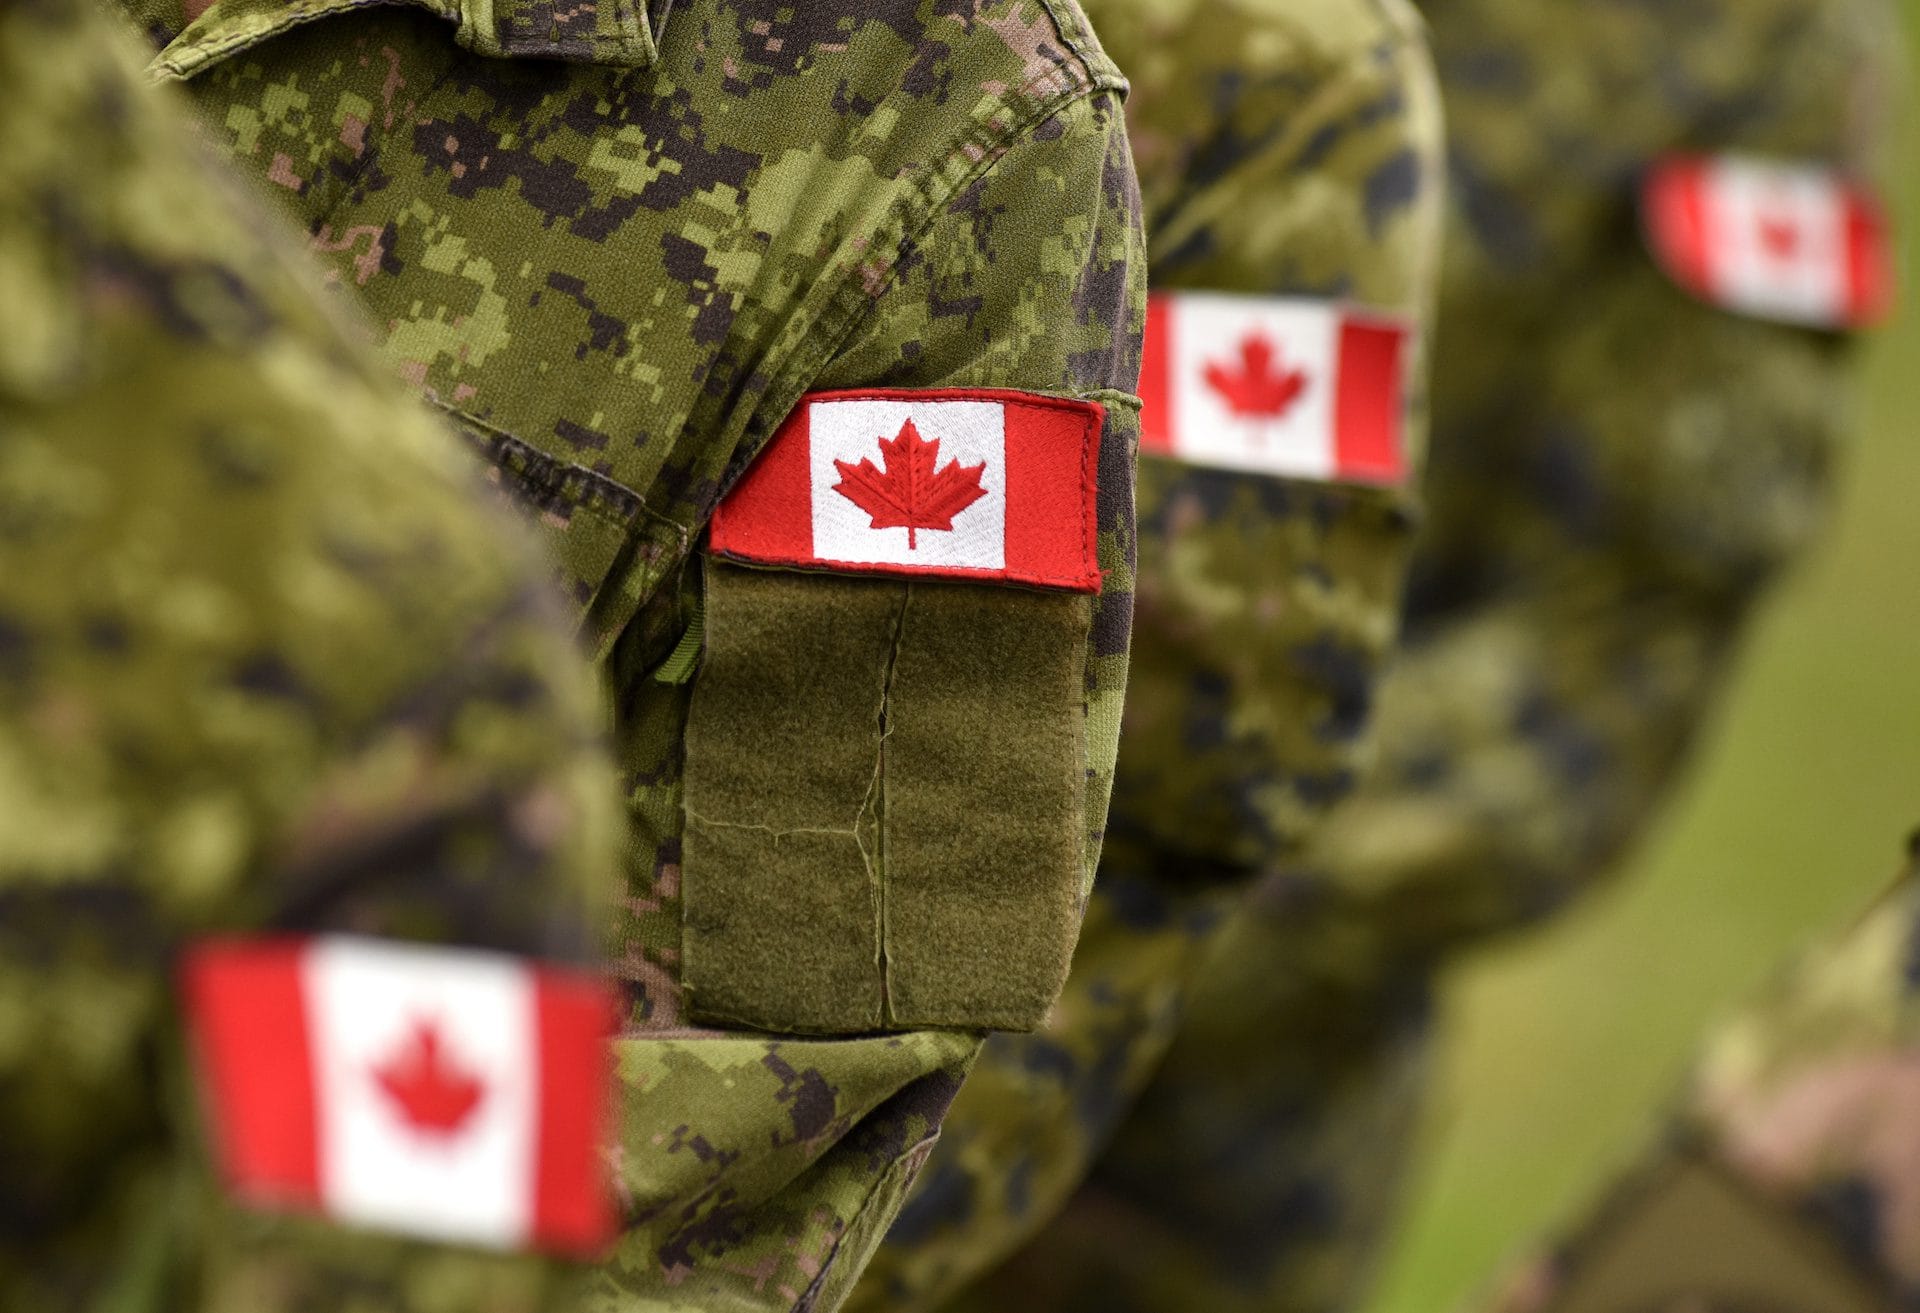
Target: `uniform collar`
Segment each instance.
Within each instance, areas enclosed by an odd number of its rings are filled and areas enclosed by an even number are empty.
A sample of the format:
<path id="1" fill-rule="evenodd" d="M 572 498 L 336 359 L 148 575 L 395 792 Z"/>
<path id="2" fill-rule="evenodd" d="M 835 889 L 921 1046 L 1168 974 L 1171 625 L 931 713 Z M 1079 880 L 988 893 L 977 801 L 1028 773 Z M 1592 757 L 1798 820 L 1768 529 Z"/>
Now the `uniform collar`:
<path id="1" fill-rule="evenodd" d="M 629 68 L 647 68 L 658 58 L 658 40 L 674 0 L 374 0 L 374 4 L 396 5 L 424 9 L 456 25 L 456 39 L 459 45 L 485 57 L 555 60 Z M 161 49 L 150 70 L 162 80 L 185 80 L 292 27 L 351 10 L 369 8 L 368 0 L 220 0 Z"/>

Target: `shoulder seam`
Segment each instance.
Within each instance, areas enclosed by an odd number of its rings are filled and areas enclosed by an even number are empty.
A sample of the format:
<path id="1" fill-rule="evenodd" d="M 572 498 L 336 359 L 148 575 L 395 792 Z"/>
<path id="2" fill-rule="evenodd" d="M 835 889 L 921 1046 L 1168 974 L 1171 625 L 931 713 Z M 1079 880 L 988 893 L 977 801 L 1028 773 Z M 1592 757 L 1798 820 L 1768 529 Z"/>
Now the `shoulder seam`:
<path id="1" fill-rule="evenodd" d="M 1107 54 L 1099 42 L 1090 22 L 1075 0 L 1041 0 L 1064 46 L 1079 60 L 1081 68 L 1091 89 L 1116 91 L 1124 95 L 1129 89 L 1124 74 Z"/>

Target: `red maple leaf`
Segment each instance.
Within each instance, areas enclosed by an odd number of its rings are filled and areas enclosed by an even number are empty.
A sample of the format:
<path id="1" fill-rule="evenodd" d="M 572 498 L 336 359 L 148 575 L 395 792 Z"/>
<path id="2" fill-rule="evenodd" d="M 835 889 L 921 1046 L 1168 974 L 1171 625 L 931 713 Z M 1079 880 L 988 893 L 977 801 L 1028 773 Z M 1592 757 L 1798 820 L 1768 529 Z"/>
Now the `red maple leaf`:
<path id="1" fill-rule="evenodd" d="M 1236 369 L 1217 362 L 1208 364 L 1205 371 L 1206 380 L 1235 415 L 1266 419 L 1278 419 L 1287 412 L 1306 390 L 1308 378 L 1300 369 L 1274 368 L 1278 357 L 1271 342 L 1256 330 L 1243 338 L 1239 346 L 1240 362 Z"/>
<path id="2" fill-rule="evenodd" d="M 1763 246 L 1772 257 L 1778 260 L 1785 260 L 1793 257 L 1798 249 L 1801 233 L 1798 223 L 1794 218 L 1777 215 L 1761 215 L 1758 221 L 1759 231 Z"/>
<path id="3" fill-rule="evenodd" d="M 837 459 L 834 463 L 842 479 L 832 488 L 869 514 L 871 529 L 903 527 L 909 531 L 909 550 L 916 549 L 919 530 L 952 531 L 952 517 L 987 495 L 980 479 L 986 463 L 963 466 L 954 459 L 938 470 L 939 440 L 924 440 L 910 419 L 894 439 L 879 438 L 884 471 L 864 456 L 857 466 Z"/>
<path id="4" fill-rule="evenodd" d="M 466 1125 L 485 1096 L 484 1084 L 448 1057 L 436 1022 L 416 1020 L 407 1042 L 372 1073 L 380 1086 L 397 1107 L 402 1118 L 419 1132 L 436 1136 L 450 1136 Z"/>

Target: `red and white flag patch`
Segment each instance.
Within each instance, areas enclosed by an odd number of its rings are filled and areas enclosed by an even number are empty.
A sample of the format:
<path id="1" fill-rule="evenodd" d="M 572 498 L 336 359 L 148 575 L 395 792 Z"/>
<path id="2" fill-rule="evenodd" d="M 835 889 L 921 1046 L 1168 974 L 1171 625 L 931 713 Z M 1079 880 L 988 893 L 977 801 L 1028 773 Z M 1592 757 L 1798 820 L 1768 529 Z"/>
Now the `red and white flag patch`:
<path id="1" fill-rule="evenodd" d="M 1747 315 L 1828 329 L 1868 326 L 1891 310 L 1894 284 L 1886 213 L 1867 189 L 1831 169 L 1734 156 L 1673 158 L 1659 163 L 1646 177 L 1642 197 L 1643 220 L 1650 248 L 1659 264 L 1681 287 L 1709 302 Z"/>
<path id="2" fill-rule="evenodd" d="M 1096 403 L 996 391 L 881 391 L 809 394 L 714 513 L 709 542 L 714 553 L 743 561 L 859 572 L 1009 582 L 1087 592 L 1098 591 L 1096 471 L 1104 409 Z"/>
<path id="3" fill-rule="evenodd" d="M 610 1041 L 617 1023 L 613 994 L 601 981 L 507 956 L 366 939 L 320 938 L 209 942 L 190 951 L 182 968 L 186 1011 L 223 1175 L 238 1195 L 261 1206 L 319 1211 L 346 1223 L 489 1247 L 594 1254 L 613 1238 L 616 1226 L 602 1150 L 610 1113 Z"/>
<path id="4" fill-rule="evenodd" d="M 1290 478 L 1395 485 L 1409 477 L 1405 418 L 1408 327 L 1404 322 L 1320 300 L 1186 292 L 1155 295 L 1150 301 L 1142 379 L 1142 449 L 1201 465 Z"/>

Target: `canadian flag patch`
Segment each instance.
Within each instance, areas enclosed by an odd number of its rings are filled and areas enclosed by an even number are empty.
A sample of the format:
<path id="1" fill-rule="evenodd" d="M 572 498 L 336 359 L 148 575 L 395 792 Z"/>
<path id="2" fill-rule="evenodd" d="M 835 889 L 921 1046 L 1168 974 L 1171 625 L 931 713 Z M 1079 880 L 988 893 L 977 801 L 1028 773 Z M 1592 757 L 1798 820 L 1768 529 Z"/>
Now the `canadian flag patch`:
<path id="1" fill-rule="evenodd" d="M 1009 582 L 1087 592 L 1098 591 L 1096 470 L 1104 411 L 1099 404 L 1002 391 L 883 391 L 809 394 L 787 420 L 713 516 L 709 545 L 715 554 L 750 562 L 875 573 Z"/>
<path id="2" fill-rule="evenodd" d="M 1313 299 L 1253 297 L 1211 293 L 1171 293 L 1150 298 L 1142 376 L 1142 449 L 1202 465 L 1291 478 L 1393 485 L 1407 480 L 1405 409 L 1408 326 L 1399 320 Z"/>
<path id="3" fill-rule="evenodd" d="M 223 1174 L 238 1196 L 261 1206 L 320 1211 L 345 1223 L 488 1247 L 594 1254 L 613 1238 L 615 1221 L 602 1154 L 612 1080 L 609 1043 L 617 1022 L 613 994 L 601 981 L 507 956 L 366 939 L 320 938 L 206 942 L 189 952 L 183 964 L 183 991 L 201 1085 Z"/>
<path id="4" fill-rule="evenodd" d="M 1862 327 L 1890 312 L 1894 285 L 1886 215 L 1869 190 L 1830 169 L 1734 156 L 1670 158 L 1648 173 L 1642 192 L 1643 219 L 1649 245 L 1660 266 L 1683 288 L 1707 301 L 1744 314 L 1821 328 Z"/>

